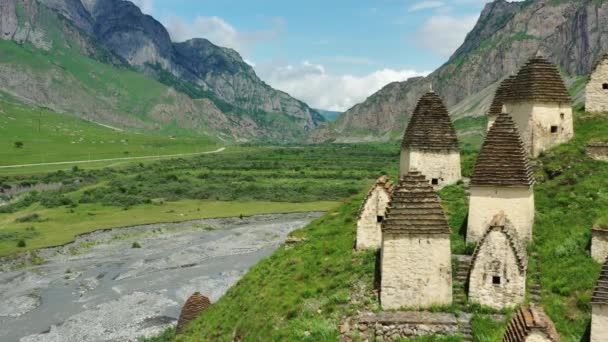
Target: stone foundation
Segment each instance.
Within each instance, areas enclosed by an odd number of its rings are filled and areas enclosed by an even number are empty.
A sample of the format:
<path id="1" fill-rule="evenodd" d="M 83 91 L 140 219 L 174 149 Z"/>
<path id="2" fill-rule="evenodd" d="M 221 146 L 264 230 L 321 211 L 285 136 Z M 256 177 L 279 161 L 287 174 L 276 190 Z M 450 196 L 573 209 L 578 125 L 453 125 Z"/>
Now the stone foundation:
<path id="1" fill-rule="evenodd" d="M 355 318 L 348 329 L 343 329 L 341 341 L 354 341 L 359 340 L 366 341 L 398 341 L 402 339 L 427 335 L 455 335 L 459 333 L 459 328 L 458 321 L 455 315 L 446 313 L 414 312 L 382 312 L 377 314 L 368 314 Z"/>
<path id="2" fill-rule="evenodd" d="M 586 152 L 588 156 L 594 159 L 602 161 L 608 161 L 608 142 L 592 142 L 587 145 Z"/>

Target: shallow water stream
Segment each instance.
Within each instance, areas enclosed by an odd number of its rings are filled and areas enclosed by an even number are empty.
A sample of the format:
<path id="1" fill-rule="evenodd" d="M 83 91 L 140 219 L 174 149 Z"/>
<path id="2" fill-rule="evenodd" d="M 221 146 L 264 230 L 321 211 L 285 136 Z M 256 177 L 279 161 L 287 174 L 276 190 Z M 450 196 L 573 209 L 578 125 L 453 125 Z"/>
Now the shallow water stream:
<path id="1" fill-rule="evenodd" d="M 143 336 L 156 335 L 175 322 L 181 306 L 191 293 L 198 291 L 208 296 L 214 302 L 252 266 L 275 250 L 285 239 L 288 233 L 305 226 L 321 213 L 299 213 L 279 215 L 265 215 L 241 219 L 212 219 L 172 224 L 155 224 L 93 233 L 79 238 L 76 242 L 62 247 L 43 250 L 38 253 L 47 261 L 44 265 L 11 271 L 0 272 L 0 342 L 134 341 Z M 140 243 L 141 248 L 133 248 L 134 242 Z"/>

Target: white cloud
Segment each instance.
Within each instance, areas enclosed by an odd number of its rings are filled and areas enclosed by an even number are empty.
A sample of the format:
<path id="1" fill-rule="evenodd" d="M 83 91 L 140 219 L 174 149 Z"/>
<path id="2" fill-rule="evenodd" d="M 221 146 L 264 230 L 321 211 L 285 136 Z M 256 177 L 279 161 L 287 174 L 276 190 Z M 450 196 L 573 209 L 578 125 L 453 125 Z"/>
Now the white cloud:
<path id="1" fill-rule="evenodd" d="M 154 9 L 154 0 L 129 0 L 133 3 L 140 8 L 141 12 L 147 14 L 152 14 L 152 13 Z"/>
<path id="2" fill-rule="evenodd" d="M 472 15 L 459 17 L 450 15 L 435 15 L 427 19 L 420 30 L 416 34 L 417 43 L 423 47 L 428 49 L 445 57 L 450 56 L 464 41 L 467 34 L 474 26 L 478 19 L 479 15 Z"/>
<path id="3" fill-rule="evenodd" d="M 174 16 L 170 16 L 162 20 L 165 26 L 169 32 L 173 41 L 180 42 L 194 38 L 205 38 L 217 45 L 232 48 L 243 54 L 245 54 L 251 46 L 261 41 L 270 40 L 276 38 L 282 29 L 284 24 L 281 18 L 274 19 L 274 28 L 267 30 L 263 30 L 251 32 L 240 32 L 233 26 L 221 18 L 216 16 L 207 17 L 205 16 L 198 16 L 191 23 L 180 17 Z"/>
<path id="4" fill-rule="evenodd" d="M 259 65 L 256 69 L 261 78 L 272 86 L 308 103 L 312 107 L 329 110 L 344 111 L 361 102 L 366 98 L 380 89 L 387 84 L 396 81 L 402 81 L 415 76 L 423 76 L 429 73 L 412 70 L 381 69 L 362 76 L 346 75 L 333 75 L 327 72 L 323 65 L 311 63 L 307 60 L 298 65 Z"/>
<path id="5" fill-rule="evenodd" d="M 428 9 L 431 9 L 441 7 L 445 5 L 444 2 L 440 1 L 422 1 L 416 3 L 409 7 L 408 11 L 411 12 Z"/>

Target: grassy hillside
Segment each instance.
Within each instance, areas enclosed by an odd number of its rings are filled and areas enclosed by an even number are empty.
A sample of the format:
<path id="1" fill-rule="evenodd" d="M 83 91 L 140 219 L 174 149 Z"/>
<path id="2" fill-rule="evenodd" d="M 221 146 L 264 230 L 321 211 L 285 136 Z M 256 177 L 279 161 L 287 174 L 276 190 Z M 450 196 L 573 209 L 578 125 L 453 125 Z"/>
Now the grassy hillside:
<path id="1" fill-rule="evenodd" d="M 307 240 L 292 248 L 282 248 L 256 266 L 195 322 L 179 341 L 198 341 L 203 340 L 228 341 L 237 335 L 248 341 L 264 340 L 335 341 L 338 336 L 337 327 L 344 317 L 356 314 L 360 310 L 380 310 L 373 288 L 373 280 L 375 257 L 373 252 L 355 253 L 352 249 L 355 237 L 356 213 L 363 195 L 348 199 L 339 208 L 293 234 Z M 534 242 L 530 248 L 539 255 L 530 261 L 530 277 L 537 264 L 541 272 L 542 304 L 555 323 L 564 341 L 578 341 L 584 336 L 589 325 L 590 311 L 589 301 L 592 289 L 599 274 L 600 266 L 589 257 L 588 247 L 591 227 L 608 209 L 608 169 L 605 164 L 585 157 L 584 148 L 589 139 L 608 137 L 608 117 L 592 117 L 578 112 L 576 119 L 576 138 L 570 143 L 559 147 L 540 157 L 536 170 L 538 181 L 536 189 L 536 221 L 534 229 Z M 460 185 L 444 189 L 441 193 L 454 230 L 453 245 L 455 252 L 464 252 L 462 225 L 467 210 L 464 192 Z M 501 341 L 506 322 L 495 322 L 486 315 L 490 310 L 471 306 L 464 309 L 474 314 L 472 325 L 475 341 Z M 158 340 L 171 340 L 170 330 Z M 456 336 L 449 341 L 460 340 Z"/>
<path id="2" fill-rule="evenodd" d="M 61 114 L 44 109 L 11 102 L 9 97 L 5 94 L 0 94 L 0 162 L 0 166 L 22 164 L 88 160 L 199 152 L 212 150 L 216 147 L 215 142 L 205 137 L 187 136 L 172 137 L 159 134 L 141 134 L 108 127 L 65 114 Z M 7 170 L 2 168 L 0 174 Z"/>

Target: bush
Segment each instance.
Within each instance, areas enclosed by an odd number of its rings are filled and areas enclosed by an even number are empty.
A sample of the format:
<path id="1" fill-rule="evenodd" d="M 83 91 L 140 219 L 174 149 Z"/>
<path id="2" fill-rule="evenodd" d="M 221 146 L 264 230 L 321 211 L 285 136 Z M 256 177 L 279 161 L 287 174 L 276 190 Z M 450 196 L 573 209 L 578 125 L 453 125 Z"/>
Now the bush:
<path id="1" fill-rule="evenodd" d="M 32 213 L 22 217 L 17 218 L 15 221 L 15 222 L 19 223 L 32 222 L 39 221 L 40 219 L 40 215 L 36 213 Z"/>
<path id="2" fill-rule="evenodd" d="M 17 247 L 22 248 L 26 247 L 26 243 L 25 240 L 22 239 L 18 241 L 17 246 Z"/>
<path id="3" fill-rule="evenodd" d="M 22 148 L 24 145 L 24 143 L 20 141 L 16 141 L 15 143 L 14 141 L 14 147 L 17 148 Z"/>
<path id="4" fill-rule="evenodd" d="M 140 244 L 137 242 L 133 242 L 132 244 L 132 248 L 142 248 Z"/>

